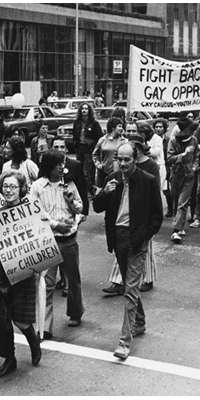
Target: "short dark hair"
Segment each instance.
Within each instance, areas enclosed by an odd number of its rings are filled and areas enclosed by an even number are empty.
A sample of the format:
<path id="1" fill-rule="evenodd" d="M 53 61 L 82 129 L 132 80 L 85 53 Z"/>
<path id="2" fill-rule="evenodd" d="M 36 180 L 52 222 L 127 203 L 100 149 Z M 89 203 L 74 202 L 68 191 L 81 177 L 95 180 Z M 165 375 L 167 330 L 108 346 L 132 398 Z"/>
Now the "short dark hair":
<path id="1" fill-rule="evenodd" d="M 49 179 L 51 175 L 52 170 L 59 164 L 64 162 L 64 154 L 56 150 L 52 149 L 51 149 L 44 153 L 43 155 L 40 167 L 39 176 L 41 177 L 45 177 Z"/>
<path id="2" fill-rule="evenodd" d="M 168 126 L 168 121 L 166 119 L 162 118 L 158 118 L 154 120 L 153 123 L 153 128 L 155 129 L 157 123 L 162 123 L 164 130 L 165 134 L 166 133 Z"/>
<path id="3" fill-rule="evenodd" d="M 117 117 L 112 117 L 108 120 L 107 125 L 107 133 L 111 133 L 113 130 L 114 129 L 115 129 L 117 125 L 121 124 L 123 127 L 123 123 L 122 119 L 121 119 Z"/>
<path id="4" fill-rule="evenodd" d="M 8 170 L 1 174 L 0 179 L 0 193 L 3 193 L 3 189 L 2 189 L 5 178 L 12 177 L 12 176 L 16 178 L 18 182 L 20 190 L 19 193 L 20 198 L 21 198 L 25 197 L 28 191 L 28 187 L 25 175 L 21 173 L 16 170 Z"/>
<path id="5" fill-rule="evenodd" d="M 15 136 L 11 136 L 13 137 L 9 138 L 4 142 L 7 143 L 7 141 L 10 145 L 13 152 L 12 157 L 11 157 L 13 161 L 20 164 L 21 162 L 26 160 L 27 158 L 27 152 L 26 150 L 24 141 L 22 137 Z"/>
<path id="6" fill-rule="evenodd" d="M 64 142 L 65 143 L 65 147 L 68 148 L 66 142 L 65 138 L 61 137 L 54 136 L 51 142 L 51 147 L 53 147 L 53 145 L 56 140 L 60 140 Z"/>

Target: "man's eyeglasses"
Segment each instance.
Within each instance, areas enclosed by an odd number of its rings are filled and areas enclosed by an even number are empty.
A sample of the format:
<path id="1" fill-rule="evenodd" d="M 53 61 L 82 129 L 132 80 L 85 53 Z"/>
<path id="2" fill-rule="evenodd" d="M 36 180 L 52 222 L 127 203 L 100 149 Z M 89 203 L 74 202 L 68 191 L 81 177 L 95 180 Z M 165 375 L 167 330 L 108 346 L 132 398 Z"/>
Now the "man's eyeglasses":
<path id="1" fill-rule="evenodd" d="M 11 184 L 12 185 L 8 185 L 6 184 L 2 186 L 3 190 L 8 190 L 8 189 L 13 191 L 17 189 L 18 187 L 19 189 L 19 186 Z"/>
<path id="2" fill-rule="evenodd" d="M 125 131 L 128 133 L 132 132 L 136 133 L 138 131 L 134 129 L 129 129 Z"/>
<path id="3" fill-rule="evenodd" d="M 119 162 L 123 162 L 123 161 L 128 163 L 129 162 L 133 159 L 129 157 L 117 157 L 117 159 Z"/>

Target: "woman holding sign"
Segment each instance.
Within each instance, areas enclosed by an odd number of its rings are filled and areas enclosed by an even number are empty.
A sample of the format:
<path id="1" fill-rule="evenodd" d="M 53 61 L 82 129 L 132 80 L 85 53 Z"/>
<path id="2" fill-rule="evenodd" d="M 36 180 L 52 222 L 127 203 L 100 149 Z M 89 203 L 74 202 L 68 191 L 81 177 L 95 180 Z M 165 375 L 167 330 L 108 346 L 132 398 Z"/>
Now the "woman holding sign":
<path id="1" fill-rule="evenodd" d="M 17 362 L 15 357 L 14 334 L 12 322 L 20 329 L 25 336 L 30 346 L 33 366 L 37 366 L 40 360 L 41 356 L 40 342 L 36 334 L 32 324 L 35 322 L 35 278 L 33 276 L 11 286 L 11 285 L 4 271 L 2 264 L 0 264 L 0 356 L 6 359 L 0 367 L 0 377 L 1 377 L 13 371 L 17 368 Z M 27 186 L 25 176 L 14 170 L 3 173 L 0 178 L 0 192 L 3 196 L 5 200 L 5 205 L 3 209 L 8 209 L 17 205 L 23 202 L 23 198 L 27 193 Z"/>

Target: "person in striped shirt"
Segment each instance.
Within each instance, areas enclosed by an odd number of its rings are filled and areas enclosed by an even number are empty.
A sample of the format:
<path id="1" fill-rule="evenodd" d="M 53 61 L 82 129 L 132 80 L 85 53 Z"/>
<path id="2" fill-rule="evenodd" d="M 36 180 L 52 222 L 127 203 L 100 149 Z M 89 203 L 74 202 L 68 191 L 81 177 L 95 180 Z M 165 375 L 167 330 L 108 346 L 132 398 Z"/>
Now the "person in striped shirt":
<path id="1" fill-rule="evenodd" d="M 83 205 L 78 191 L 73 181 L 69 181 L 66 185 L 63 178 L 64 166 L 64 154 L 56 150 L 51 149 L 44 154 L 41 162 L 40 177 L 32 186 L 31 191 L 31 195 L 32 199 L 38 198 L 42 205 L 45 219 L 48 219 L 63 257 L 63 270 L 68 280 L 69 288 L 67 299 L 67 314 L 70 318 L 68 326 L 74 327 L 80 325 L 82 315 L 84 310 L 82 301 L 81 282 L 79 267 L 79 247 L 77 241 L 77 234 L 79 218 L 77 217 L 81 214 Z M 45 276 L 46 286 L 46 311 L 44 339 L 51 339 L 53 335 L 53 296 L 56 285 L 57 266 L 48 269 Z"/>

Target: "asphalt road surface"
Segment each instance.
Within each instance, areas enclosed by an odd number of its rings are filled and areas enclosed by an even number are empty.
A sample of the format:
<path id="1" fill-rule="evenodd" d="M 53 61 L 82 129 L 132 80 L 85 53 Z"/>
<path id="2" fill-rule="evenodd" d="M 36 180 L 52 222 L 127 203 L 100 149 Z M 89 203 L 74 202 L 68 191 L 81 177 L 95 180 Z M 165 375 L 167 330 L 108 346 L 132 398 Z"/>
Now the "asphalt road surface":
<path id="1" fill-rule="evenodd" d="M 66 302 L 58 289 L 55 293 L 55 311 L 54 340 L 42 342 L 43 356 L 40 364 L 37 368 L 31 366 L 29 349 L 24 338 L 16 328 L 16 354 L 18 362 L 18 370 L 0 380 L 0 396 L 134 396 L 200 396 L 200 323 L 199 312 L 200 306 L 199 285 L 200 267 L 199 236 L 199 229 L 187 228 L 187 234 L 183 245 L 175 245 L 170 242 L 172 219 L 165 219 L 159 234 L 155 237 L 154 242 L 158 271 L 157 279 L 153 290 L 142 294 L 147 322 L 147 329 L 146 334 L 135 339 L 134 346 L 129 357 L 125 362 L 121 362 L 113 357 L 113 352 L 117 344 L 122 321 L 123 309 L 123 296 L 107 297 L 103 295 L 102 288 L 108 284 L 107 279 L 112 266 L 113 256 L 107 253 L 104 231 L 103 214 L 97 216 L 91 209 L 90 215 L 85 223 L 81 224 L 78 238 L 80 246 L 80 263 L 85 311 L 81 326 L 77 328 L 70 328 L 66 325 L 68 319 L 65 314 Z"/>

